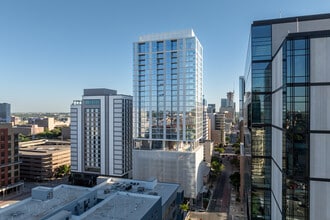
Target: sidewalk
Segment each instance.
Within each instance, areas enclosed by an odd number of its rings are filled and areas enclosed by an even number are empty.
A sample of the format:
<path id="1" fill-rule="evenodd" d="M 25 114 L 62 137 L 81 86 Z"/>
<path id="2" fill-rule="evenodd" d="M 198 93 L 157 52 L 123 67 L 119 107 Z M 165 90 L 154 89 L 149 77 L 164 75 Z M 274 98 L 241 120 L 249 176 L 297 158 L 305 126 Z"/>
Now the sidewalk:
<path id="1" fill-rule="evenodd" d="M 239 194 L 239 193 L 232 189 L 231 192 L 231 197 L 229 211 L 228 220 L 246 220 L 248 219 L 244 211 L 244 206 L 240 203 L 242 202 L 237 202 L 236 199 L 237 194 Z"/>

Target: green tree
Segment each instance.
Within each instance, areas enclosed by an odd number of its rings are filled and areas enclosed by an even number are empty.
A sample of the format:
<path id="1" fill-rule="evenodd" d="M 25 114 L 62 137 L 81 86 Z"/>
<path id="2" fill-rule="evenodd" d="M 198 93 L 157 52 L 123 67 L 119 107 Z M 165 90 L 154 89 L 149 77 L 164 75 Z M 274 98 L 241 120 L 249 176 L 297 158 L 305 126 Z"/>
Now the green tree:
<path id="1" fill-rule="evenodd" d="M 215 148 L 214 150 L 220 153 L 220 154 L 225 152 L 225 149 L 223 148 L 217 147 L 219 148 Z"/>
<path id="2" fill-rule="evenodd" d="M 188 202 L 186 203 L 184 203 L 180 205 L 180 209 L 186 212 L 189 210 L 189 206 Z"/>
<path id="3" fill-rule="evenodd" d="M 211 168 L 217 175 L 221 174 L 221 173 L 224 169 L 225 168 L 223 164 L 221 164 L 217 161 L 212 161 L 211 164 Z"/>
<path id="4" fill-rule="evenodd" d="M 59 167 L 55 169 L 55 177 L 59 177 L 67 175 L 70 173 L 70 166 L 66 165 L 63 165 L 59 166 Z"/>
<path id="5" fill-rule="evenodd" d="M 18 137 L 19 142 L 21 142 L 30 141 L 31 139 L 31 138 L 22 134 L 19 134 Z"/>
<path id="6" fill-rule="evenodd" d="M 240 173 L 238 172 L 236 172 L 229 176 L 231 184 L 233 185 L 237 192 L 239 190 L 240 184 Z"/>
<path id="7" fill-rule="evenodd" d="M 234 148 L 240 148 L 240 143 L 235 143 L 231 146 Z"/>
<path id="8" fill-rule="evenodd" d="M 241 167 L 240 166 L 240 160 L 236 157 L 234 157 L 234 158 L 230 160 L 230 163 L 237 168 Z"/>

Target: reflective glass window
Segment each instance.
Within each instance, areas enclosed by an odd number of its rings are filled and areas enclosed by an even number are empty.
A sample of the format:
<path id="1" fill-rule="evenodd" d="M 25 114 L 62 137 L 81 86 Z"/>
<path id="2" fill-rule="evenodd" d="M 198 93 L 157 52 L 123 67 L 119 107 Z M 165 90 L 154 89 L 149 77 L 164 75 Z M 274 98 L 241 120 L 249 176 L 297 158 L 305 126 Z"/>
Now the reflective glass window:
<path id="1" fill-rule="evenodd" d="M 252 59 L 253 61 L 258 60 L 270 60 L 271 58 L 271 25 L 266 25 L 264 26 L 253 26 L 252 29 Z"/>

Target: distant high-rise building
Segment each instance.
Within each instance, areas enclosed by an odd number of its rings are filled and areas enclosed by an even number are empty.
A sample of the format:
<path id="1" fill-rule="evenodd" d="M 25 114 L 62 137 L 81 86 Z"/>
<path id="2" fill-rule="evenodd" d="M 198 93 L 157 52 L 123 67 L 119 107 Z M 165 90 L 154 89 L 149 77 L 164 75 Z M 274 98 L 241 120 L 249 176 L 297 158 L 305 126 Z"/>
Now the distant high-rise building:
<path id="1" fill-rule="evenodd" d="M 209 140 L 209 139 L 208 132 L 209 134 L 208 127 L 208 121 L 209 123 L 207 112 L 208 108 L 206 99 L 203 99 L 203 134 L 202 141 Z"/>
<path id="2" fill-rule="evenodd" d="M 226 118 L 226 123 L 228 124 L 232 124 L 235 121 L 236 117 L 236 105 L 234 101 L 234 92 L 227 92 L 227 98 L 225 99 L 221 99 L 221 106 L 219 110 L 219 112 L 225 114 Z M 230 128 L 231 125 L 228 127 Z M 227 129 L 226 129 L 227 131 L 229 130 Z M 226 104 L 225 102 L 226 100 Z"/>
<path id="3" fill-rule="evenodd" d="M 215 113 L 216 112 L 216 108 L 215 104 L 208 104 L 207 111 L 207 113 Z"/>
<path id="4" fill-rule="evenodd" d="M 74 101 L 71 107 L 71 171 L 74 173 L 86 173 L 98 175 L 106 175 L 124 177 L 132 177 L 132 148 L 133 144 L 132 133 L 132 96 L 117 94 L 117 90 L 103 89 L 85 89 L 83 96 L 81 101 Z"/>
<path id="5" fill-rule="evenodd" d="M 221 101 L 220 108 L 223 107 L 227 107 L 227 98 L 221 98 Z"/>
<path id="6" fill-rule="evenodd" d="M 227 92 L 227 107 L 234 107 L 234 92 Z"/>
<path id="7" fill-rule="evenodd" d="M 0 123 L 10 123 L 11 121 L 11 111 L 10 104 L 6 103 L 0 103 Z"/>
<path id="8" fill-rule="evenodd" d="M 251 191 L 251 202 L 250 207 L 251 219 L 330 219 L 329 206 L 330 190 L 330 152 L 329 148 L 330 138 L 330 118 L 329 111 L 330 101 L 329 97 L 330 89 L 330 14 L 303 16 L 257 21 L 253 22 L 251 29 L 251 37 L 246 78 L 246 94 L 251 93 L 248 113 L 250 117 L 251 143 Z"/>
<path id="9" fill-rule="evenodd" d="M 0 195 L 4 197 L 10 191 L 19 191 L 23 185 L 23 182 L 20 181 L 20 163 L 19 157 L 18 134 L 14 133 L 11 123 L 2 123 L 0 126 L 0 146 L 1 146 L 0 150 L 1 154 L 0 179 Z"/>
<path id="10" fill-rule="evenodd" d="M 134 43 L 133 90 L 135 151 L 133 151 L 134 167 L 133 177 L 138 179 L 156 176 L 160 181 L 181 183 L 187 197 L 195 197 L 202 186 L 202 180 L 201 175 L 198 171 L 198 167 L 203 159 L 203 147 L 199 142 L 203 136 L 203 98 L 202 94 L 203 88 L 203 48 L 192 30 L 182 31 L 141 36 L 138 42 Z M 192 159 L 179 161 L 188 157 Z M 188 170 L 184 167 L 193 167 Z"/>
<path id="11" fill-rule="evenodd" d="M 245 88 L 245 83 L 244 76 L 240 76 L 239 79 L 239 117 L 243 117 L 244 100 Z"/>

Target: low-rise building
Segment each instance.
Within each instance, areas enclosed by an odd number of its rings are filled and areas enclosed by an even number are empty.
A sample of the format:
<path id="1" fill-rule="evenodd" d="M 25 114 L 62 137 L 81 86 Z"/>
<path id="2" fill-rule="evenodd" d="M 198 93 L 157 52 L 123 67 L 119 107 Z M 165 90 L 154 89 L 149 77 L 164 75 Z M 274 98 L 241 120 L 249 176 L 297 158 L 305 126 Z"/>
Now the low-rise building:
<path id="1" fill-rule="evenodd" d="M 27 136 L 33 135 L 44 132 L 44 127 L 39 127 L 38 125 L 26 124 L 24 125 L 18 125 L 14 127 L 13 128 L 15 133 L 21 134 Z"/>
<path id="2" fill-rule="evenodd" d="M 0 194 L 4 197 L 8 192 L 13 191 L 19 191 L 23 184 L 20 180 L 20 164 L 18 150 L 18 137 L 15 133 L 10 123 L 0 124 Z"/>
<path id="3" fill-rule="evenodd" d="M 42 118 L 29 118 L 28 121 L 29 124 L 38 125 L 39 127 L 43 127 L 45 130 L 49 130 L 49 131 L 54 129 L 55 127 L 55 119 L 52 117 L 46 117 Z"/>
<path id="4" fill-rule="evenodd" d="M 50 179 L 54 177 L 57 169 L 61 166 L 65 165 L 70 166 L 70 145 L 67 143 L 61 143 L 64 145 L 59 145 L 59 141 L 52 143 L 46 140 L 40 140 L 42 141 L 23 142 L 20 146 L 19 151 L 21 163 L 20 172 L 21 170 L 21 178 L 25 180 L 25 179 L 34 180 L 46 180 Z"/>
<path id="5" fill-rule="evenodd" d="M 113 219 L 133 220 L 140 219 L 144 220 L 149 219 L 155 220 L 160 219 L 164 220 L 175 219 L 182 220 L 183 216 L 179 206 L 183 201 L 183 192 L 178 184 L 160 183 L 155 179 L 150 181 L 141 181 L 128 179 L 101 177 L 98 180 L 98 185 L 92 188 L 83 187 L 77 186 L 61 185 L 54 188 L 46 187 L 37 187 L 32 190 L 32 197 L 29 198 L 0 210 L 0 220 L 11 219 L 19 220 L 32 219 L 46 219 L 50 220 L 57 219 L 70 219 L 74 220 L 87 219 L 96 219 L 100 220 Z"/>

